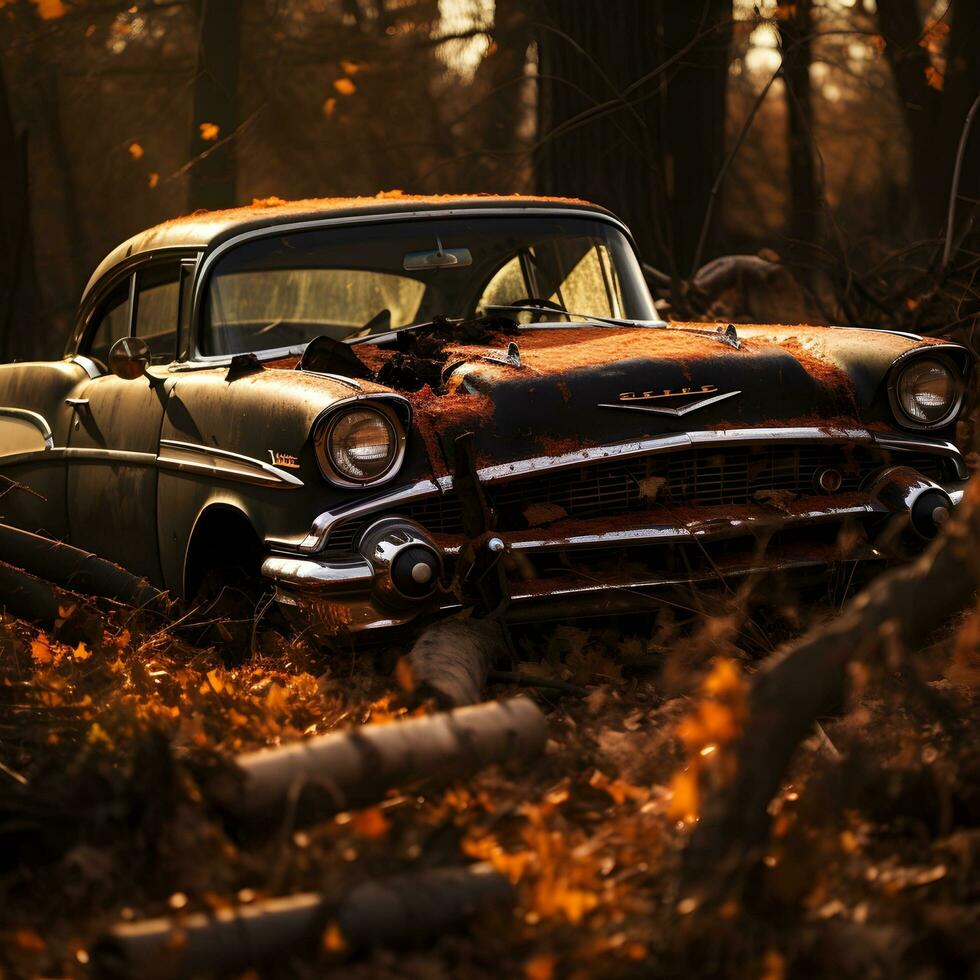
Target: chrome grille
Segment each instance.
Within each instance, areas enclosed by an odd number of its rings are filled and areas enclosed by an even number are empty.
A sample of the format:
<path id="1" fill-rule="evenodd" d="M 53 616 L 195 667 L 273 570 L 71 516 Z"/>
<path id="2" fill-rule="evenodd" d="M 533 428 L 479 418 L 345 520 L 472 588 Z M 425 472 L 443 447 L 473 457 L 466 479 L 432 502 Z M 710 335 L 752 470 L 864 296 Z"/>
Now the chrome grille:
<path id="1" fill-rule="evenodd" d="M 618 515 L 651 507 L 653 491 L 659 504 L 693 506 L 713 506 L 751 503 L 766 491 L 788 491 L 804 495 L 815 493 L 815 477 L 820 468 L 835 467 L 844 477 L 839 493 L 856 492 L 870 474 L 888 464 L 909 465 L 933 480 L 943 479 L 943 457 L 926 453 L 892 453 L 879 449 L 848 444 L 816 444 L 794 445 L 766 444 L 662 451 L 641 457 L 597 462 L 570 469 L 543 471 L 483 487 L 486 497 L 495 514 L 498 531 L 520 530 L 528 526 L 523 512 L 532 504 L 551 504 L 560 507 L 570 518 L 583 519 Z M 453 492 L 393 508 L 392 512 L 416 521 L 432 533 L 459 534 L 463 530 L 459 502 Z M 330 536 L 330 549 L 351 549 L 361 531 L 382 512 L 338 524 Z"/>

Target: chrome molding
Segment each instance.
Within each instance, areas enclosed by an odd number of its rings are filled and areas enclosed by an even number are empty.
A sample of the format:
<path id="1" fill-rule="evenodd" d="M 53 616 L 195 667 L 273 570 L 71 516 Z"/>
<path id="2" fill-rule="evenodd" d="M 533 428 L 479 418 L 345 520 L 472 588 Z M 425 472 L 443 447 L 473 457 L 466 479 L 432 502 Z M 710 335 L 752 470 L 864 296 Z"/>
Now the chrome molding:
<path id="1" fill-rule="evenodd" d="M 44 450 L 28 450 L 28 453 L 38 451 L 44 452 L 53 449 L 53 436 L 49 425 L 45 417 L 39 413 L 26 409 L 11 407 L 0 407 L 0 419 L 7 418 L 32 427 L 40 437 L 44 446 Z M 9 444 L 5 439 L 0 448 L 0 457 L 7 455 L 4 451 L 4 446 Z M 11 456 L 24 454 L 23 449 L 9 454 Z"/>
<path id="2" fill-rule="evenodd" d="M 211 476 L 216 478 L 282 488 L 303 487 L 303 481 L 287 471 L 264 461 L 217 448 L 171 440 L 161 440 L 159 453 L 154 459 L 159 468 Z"/>
<path id="3" fill-rule="evenodd" d="M 329 562 L 319 562 L 314 560 L 271 555 L 262 564 L 262 574 L 279 584 L 302 589 L 333 590 L 370 586 L 374 579 L 374 571 L 370 563 L 358 556 Z"/>
<path id="4" fill-rule="evenodd" d="M 935 452 L 954 459 L 958 468 L 963 468 L 956 446 L 947 442 L 926 440 L 922 437 L 878 434 L 866 429 L 828 427 L 785 427 L 692 431 L 610 446 L 591 447 L 555 456 L 544 456 L 479 468 L 477 474 L 483 483 L 501 482 L 540 472 L 552 472 L 606 460 L 624 459 L 682 448 L 743 445 L 756 443 L 849 442 L 881 447 Z M 267 538 L 265 542 L 270 548 L 312 554 L 324 549 L 333 528 L 342 521 L 392 509 L 398 505 L 446 493 L 452 490 L 453 480 L 450 475 L 399 487 L 380 497 L 354 501 L 317 516 L 306 536 L 290 538 Z"/>
<path id="5" fill-rule="evenodd" d="M 93 448 L 82 448 L 58 447 L 47 450 L 19 453 L 0 458 L 0 465 L 10 465 L 28 461 L 33 458 L 45 461 L 53 461 L 66 459 L 87 462 L 120 463 L 130 465 L 156 466 L 157 458 L 156 454 L 131 451 L 124 451 Z"/>
<path id="6" fill-rule="evenodd" d="M 770 514 L 762 513 L 744 518 L 712 518 L 702 521 L 695 520 L 683 525 L 653 525 L 625 530 L 553 537 L 533 537 L 531 532 L 508 532 L 500 535 L 509 551 L 530 552 L 625 545 L 634 546 L 652 543 L 674 543 L 704 539 L 720 539 L 750 533 L 756 528 L 789 527 L 802 523 L 834 520 L 848 516 L 887 512 L 885 507 L 873 502 L 862 504 L 837 507 L 833 506 L 790 515 L 774 510 Z M 443 546 L 443 552 L 450 556 L 459 553 L 460 546 Z"/>
<path id="7" fill-rule="evenodd" d="M 71 357 L 71 361 L 79 365 L 86 373 L 89 379 L 93 380 L 102 376 L 103 372 L 92 359 L 84 355 L 76 354 Z"/>

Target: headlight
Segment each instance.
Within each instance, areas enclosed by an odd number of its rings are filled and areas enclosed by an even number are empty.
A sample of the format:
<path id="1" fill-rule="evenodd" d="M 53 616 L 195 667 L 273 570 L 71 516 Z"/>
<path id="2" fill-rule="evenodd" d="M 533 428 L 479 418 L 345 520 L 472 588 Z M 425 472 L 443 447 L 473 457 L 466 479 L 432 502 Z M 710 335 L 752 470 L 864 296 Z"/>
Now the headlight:
<path id="1" fill-rule="evenodd" d="M 329 419 L 317 438 L 316 447 L 321 468 L 327 478 L 342 485 L 360 485 L 376 482 L 390 472 L 401 458 L 404 446 L 404 438 L 396 420 L 380 409 L 365 407 L 353 407 L 339 412 Z"/>
<path id="2" fill-rule="evenodd" d="M 898 406 L 909 422 L 918 427 L 933 427 L 948 421 L 959 407 L 962 391 L 958 376 L 946 362 L 934 357 L 923 357 L 915 360 L 899 373 L 895 387 L 895 395 Z"/>

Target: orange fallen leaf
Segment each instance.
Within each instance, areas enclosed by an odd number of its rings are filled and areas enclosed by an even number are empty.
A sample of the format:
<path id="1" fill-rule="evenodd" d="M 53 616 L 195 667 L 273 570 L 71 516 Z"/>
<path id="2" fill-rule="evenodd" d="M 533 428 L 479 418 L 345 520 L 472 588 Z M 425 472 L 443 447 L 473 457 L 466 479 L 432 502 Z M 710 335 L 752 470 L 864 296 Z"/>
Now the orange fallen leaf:
<path id="1" fill-rule="evenodd" d="M 44 952 L 47 948 L 45 940 L 34 930 L 27 928 L 20 928 L 14 935 L 14 942 L 20 949 L 29 952 Z"/>
<path id="2" fill-rule="evenodd" d="M 556 964 L 556 957 L 552 954 L 545 953 L 536 955 L 525 961 L 524 968 L 524 972 L 526 980 L 549 980 L 553 977 Z"/>
<path id="3" fill-rule="evenodd" d="M 326 118 L 330 118 L 333 116 L 336 109 L 337 101 L 335 97 L 328 97 L 324 102 L 322 106 L 322 110 Z"/>
<path id="4" fill-rule="evenodd" d="M 925 70 L 925 75 L 927 83 L 930 87 L 938 91 L 942 91 L 944 87 L 944 77 L 937 69 L 930 65 Z"/>
<path id="5" fill-rule="evenodd" d="M 212 122 L 202 122 L 199 126 L 199 131 L 201 139 L 205 141 L 213 141 L 217 139 L 220 133 L 220 126 Z"/>
<path id="6" fill-rule="evenodd" d="M 56 658 L 46 635 L 42 633 L 31 643 L 31 650 L 34 661 L 39 664 L 49 664 L 55 662 Z"/>
<path id="7" fill-rule="evenodd" d="M 137 142 L 132 142 L 128 147 L 129 154 L 134 161 L 143 157 L 144 151 L 141 145 Z"/>
<path id="8" fill-rule="evenodd" d="M 356 91 L 356 85 L 349 77 L 341 77 L 333 82 L 334 89 L 341 95 L 348 96 L 353 95 Z"/>
<path id="9" fill-rule="evenodd" d="M 35 5 L 39 16 L 44 20 L 51 20 L 60 18 L 67 12 L 67 8 L 62 0 L 34 0 Z"/>
<path id="10" fill-rule="evenodd" d="M 340 927 L 337 922 L 332 920 L 324 931 L 322 941 L 324 950 L 331 953 L 340 953 L 345 952 L 347 948 L 347 944 Z"/>
<path id="11" fill-rule="evenodd" d="M 84 661 L 89 659 L 92 655 L 92 651 L 88 649 L 84 642 L 79 642 L 72 652 L 73 659 L 77 661 Z"/>
<path id="12" fill-rule="evenodd" d="M 352 829 L 360 836 L 371 839 L 381 838 L 390 830 L 390 822 L 377 806 L 355 813 L 351 823 Z"/>
<path id="13" fill-rule="evenodd" d="M 158 185 L 160 178 L 159 173 L 155 172 L 151 172 L 148 177 L 148 185 L 150 189 L 154 188 Z"/>

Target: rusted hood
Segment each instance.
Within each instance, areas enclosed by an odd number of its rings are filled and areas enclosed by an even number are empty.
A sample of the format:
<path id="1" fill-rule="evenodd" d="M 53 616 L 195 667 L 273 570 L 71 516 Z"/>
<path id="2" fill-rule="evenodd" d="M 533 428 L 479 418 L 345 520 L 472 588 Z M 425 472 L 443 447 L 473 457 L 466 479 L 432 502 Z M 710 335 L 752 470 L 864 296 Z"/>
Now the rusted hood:
<path id="1" fill-rule="evenodd" d="M 453 441 L 462 431 L 474 431 L 480 461 L 497 462 L 696 429 L 835 424 L 892 427 L 884 379 L 895 359 L 913 347 L 930 343 L 901 335 L 856 329 L 777 326 L 737 326 L 739 347 L 732 347 L 716 334 L 717 324 L 676 324 L 666 328 L 609 328 L 575 325 L 562 329 L 551 327 L 498 338 L 485 345 L 447 345 L 444 395 L 426 388 L 411 395 L 418 423 L 431 449 L 438 444 L 451 467 Z M 520 363 L 509 363 L 507 347 L 515 342 Z"/>

